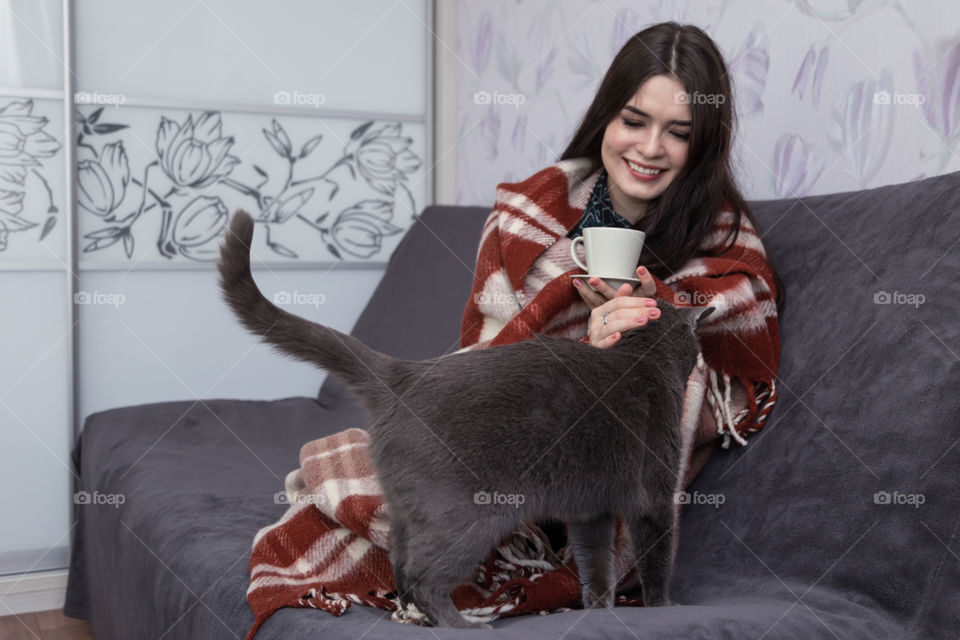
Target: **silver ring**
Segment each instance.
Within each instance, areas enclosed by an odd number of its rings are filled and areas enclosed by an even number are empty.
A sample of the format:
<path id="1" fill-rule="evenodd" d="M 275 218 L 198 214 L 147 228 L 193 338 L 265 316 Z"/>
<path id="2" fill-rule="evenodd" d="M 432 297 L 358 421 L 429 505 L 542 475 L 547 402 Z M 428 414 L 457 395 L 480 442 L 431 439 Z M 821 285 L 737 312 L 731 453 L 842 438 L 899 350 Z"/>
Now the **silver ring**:
<path id="1" fill-rule="evenodd" d="M 605 312 L 602 317 L 602 323 L 603 325 L 607 325 L 607 316 L 608 316 L 610 312 Z"/>

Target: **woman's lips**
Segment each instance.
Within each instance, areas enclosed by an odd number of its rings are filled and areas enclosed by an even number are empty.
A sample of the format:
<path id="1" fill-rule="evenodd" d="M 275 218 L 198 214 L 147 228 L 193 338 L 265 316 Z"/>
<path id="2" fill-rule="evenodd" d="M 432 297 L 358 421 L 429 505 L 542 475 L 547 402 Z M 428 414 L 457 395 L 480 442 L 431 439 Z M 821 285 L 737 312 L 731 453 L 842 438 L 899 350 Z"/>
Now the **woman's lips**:
<path id="1" fill-rule="evenodd" d="M 636 179 L 646 181 L 651 181 L 655 180 L 665 173 L 667 171 L 663 170 L 656 174 L 650 175 L 637 172 L 632 169 L 629 162 L 624 158 L 624 163 L 627 169 L 632 176 Z"/>

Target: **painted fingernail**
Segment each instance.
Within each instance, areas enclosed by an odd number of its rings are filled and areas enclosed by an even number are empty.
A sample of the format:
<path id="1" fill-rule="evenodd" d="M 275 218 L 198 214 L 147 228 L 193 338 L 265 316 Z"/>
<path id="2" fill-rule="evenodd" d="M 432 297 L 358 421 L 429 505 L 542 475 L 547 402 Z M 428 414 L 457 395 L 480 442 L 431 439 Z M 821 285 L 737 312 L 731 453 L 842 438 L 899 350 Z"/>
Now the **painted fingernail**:
<path id="1" fill-rule="evenodd" d="M 655 300 L 651 299 L 647 299 L 645 303 L 646 307 L 655 307 L 657 304 Z"/>
<path id="2" fill-rule="evenodd" d="M 639 317 L 635 319 L 638 324 L 643 324 L 646 320 L 646 318 L 644 317 Z"/>
<path id="3" fill-rule="evenodd" d="M 646 273 L 646 269 L 644 267 L 640 267 L 639 266 L 638 271 L 640 274 L 644 274 Z"/>
<path id="4" fill-rule="evenodd" d="M 573 281 L 574 285 L 578 287 L 582 286 L 582 282 L 578 279 L 574 279 Z"/>
<path id="5" fill-rule="evenodd" d="M 658 317 L 660 314 L 660 310 L 658 309 L 653 309 L 648 312 L 650 317 Z"/>

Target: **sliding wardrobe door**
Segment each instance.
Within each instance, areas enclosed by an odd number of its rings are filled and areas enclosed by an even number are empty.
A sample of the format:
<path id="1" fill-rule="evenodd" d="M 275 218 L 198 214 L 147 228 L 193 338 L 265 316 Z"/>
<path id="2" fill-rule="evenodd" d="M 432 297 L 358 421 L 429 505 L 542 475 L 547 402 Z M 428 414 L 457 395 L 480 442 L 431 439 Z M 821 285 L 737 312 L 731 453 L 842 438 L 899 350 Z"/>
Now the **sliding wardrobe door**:
<path id="1" fill-rule="evenodd" d="M 4 301 L 0 322 L 0 511 L 0 575 L 64 566 L 69 535 L 71 417 L 69 391 L 71 329 L 67 256 L 65 190 L 65 111 L 63 98 L 62 19 L 59 1 L 11 0 L 0 4 L 0 217 L 0 300 Z"/>

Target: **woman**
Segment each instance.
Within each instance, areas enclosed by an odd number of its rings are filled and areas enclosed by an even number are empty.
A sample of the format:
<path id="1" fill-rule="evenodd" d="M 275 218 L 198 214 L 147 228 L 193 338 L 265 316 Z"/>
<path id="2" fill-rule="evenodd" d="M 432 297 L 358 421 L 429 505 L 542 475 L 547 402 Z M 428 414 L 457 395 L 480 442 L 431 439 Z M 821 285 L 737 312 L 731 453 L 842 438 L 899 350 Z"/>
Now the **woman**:
<path id="1" fill-rule="evenodd" d="M 719 50 L 706 33 L 696 27 L 669 22 L 648 27 L 631 38 L 615 57 L 581 123 L 559 162 L 522 182 L 498 185 L 497 205 L 485 224 L 474 281 L 474 293 L 464 311 L 460 343 L 465 350 L 529 339 L 536 333 L 580 338 L 598 348 L 609 348 L 627 331 L 639 331 L 660 316 L 653 295 L 676 304 L 715 305 L 718 309 L 699 330 L 706 365 L 690 376 L 685 410 L 698 412 L 694 446 L 683 481 L 684 488 L 698 474 L 720 437 L 746 445 L 745 434 L 760 429 L 776 399 L 774 380 L 780 353 L 777 314 L 784 304 L 783 286 L 763 247 L 748 207 L 734 182 L 730 165 L 734 109 L 728 71 Z M 623 226 L 647 232 L 634 290 L 626 283 L 617 291 L 598 278 L 569 278 L 580 271 L 569 257 L 570 240 L 588 226 Z"/>

